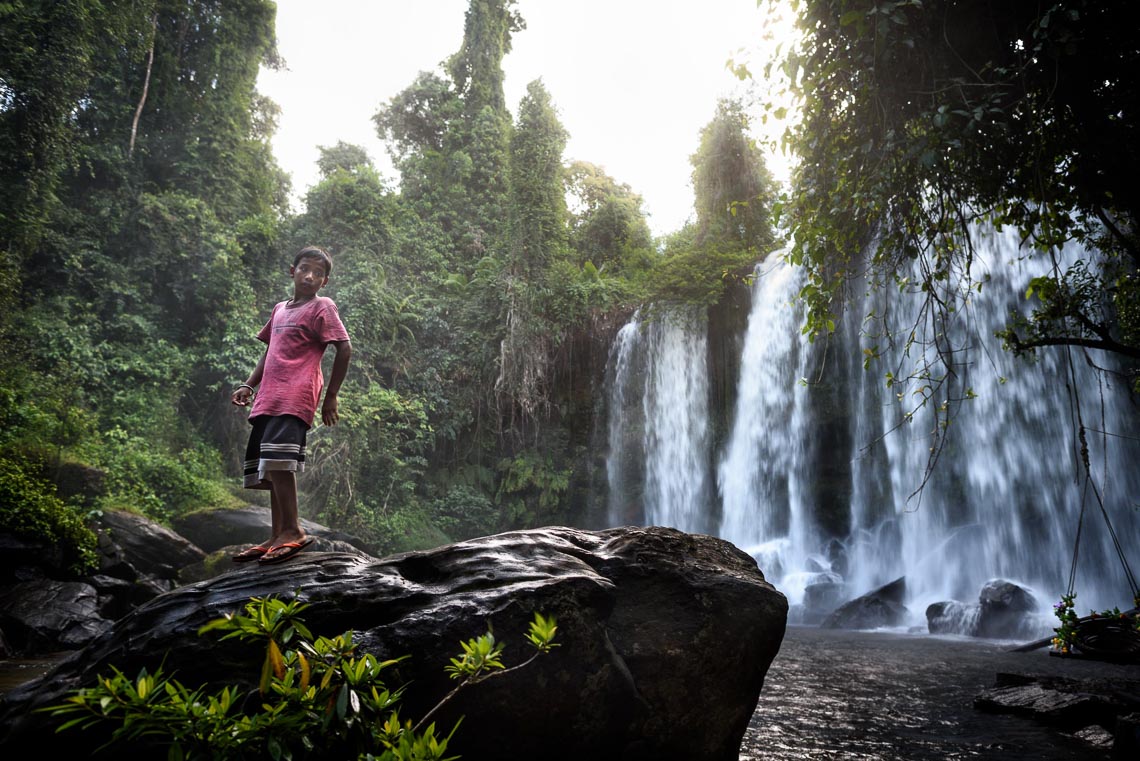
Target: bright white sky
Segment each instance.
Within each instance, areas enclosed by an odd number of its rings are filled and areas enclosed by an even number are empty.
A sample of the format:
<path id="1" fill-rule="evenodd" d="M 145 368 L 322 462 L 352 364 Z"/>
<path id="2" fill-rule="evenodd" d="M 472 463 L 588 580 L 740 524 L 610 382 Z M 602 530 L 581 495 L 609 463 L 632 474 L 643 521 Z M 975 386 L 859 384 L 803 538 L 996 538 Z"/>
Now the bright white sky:
<path id="1" fill-rule="evenodd" d="M 654 234 L 677 231 L 694 212 L 689 157 L 698 147 L 700 129 L 712 119 L 718 98 L 743 94 L 745 86 L 725 67 L 729 57 L 753 59 L 761 43 L 763 16 L 753 0 L 521 0 L 516 4 L 528 27 L 515 35 L 504 64 L 506 97 L 513 115 L 529 81 L 541 77 L 570 136 L 563 159 L 590 161 L 642 195 Z M 318 146 L 332 146 L 339 140 L 364 146 L 383 175 L 397 180 L 371 118 L 381 105 L 410 85 L 420 71 L 434 71 L 461 46 L 467 0 L 278 0 L 277 38 L 287 71 L 262 71 L 257 87 L 281 106 L 282 114 L 273 146 L 280 165 L 292 175 L 295 195 L 300 196 L 317 180 Z M 776 156 L 768 164 L 778 177 L 787 175 Z M 761 65 L 750 63 L 754 75 Z"/>

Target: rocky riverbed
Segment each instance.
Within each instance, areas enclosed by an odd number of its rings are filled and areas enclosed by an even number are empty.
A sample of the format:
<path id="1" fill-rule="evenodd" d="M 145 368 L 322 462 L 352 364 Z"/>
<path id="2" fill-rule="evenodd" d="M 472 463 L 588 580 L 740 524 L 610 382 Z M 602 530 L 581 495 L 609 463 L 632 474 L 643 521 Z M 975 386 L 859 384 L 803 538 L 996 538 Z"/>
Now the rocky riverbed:
<path id="1" fill-rule="evenodd" d="M 1009 643 L 893 633 L 825 629 L 789 626 L 779 653 L 769 670 L 757 710 L 744 738 L 740 761 L 845 760 L 929 761 L 949 759 L 1030 759 L 1048 761 L 1076 761 L 1111 758 L 1111 751 L 1090 735 L 1082 738 L 1051 725 L 1012 715 L 998 715 L 975 708 L 975 697 L 994 687 L 998 673 L 1058 676 L 1079 679 L 1140 680 L 1140 666 L 1055 658 L 1043 650 L 1026 653 L 1008 653 Z"/>

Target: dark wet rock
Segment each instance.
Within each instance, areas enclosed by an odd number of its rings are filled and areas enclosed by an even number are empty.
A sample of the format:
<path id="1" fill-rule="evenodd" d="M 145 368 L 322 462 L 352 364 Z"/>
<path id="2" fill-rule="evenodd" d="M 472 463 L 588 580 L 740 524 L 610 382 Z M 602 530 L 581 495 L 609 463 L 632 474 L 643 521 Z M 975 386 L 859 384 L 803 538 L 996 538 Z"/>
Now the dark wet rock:
<path id="1" fill-rule="evenodd" d="M 11 632 L 9 657 L 20 655 L 28 657 L 79 647 L 88 641 L 92 632 L 97 633 L 106 628 L 107 621 L 120 618 L 144 603 L 180 584 L 203 580 L 234 569 L 230 555 L 248 545 L 236 545 L 208 557 L 198 546 L 171 530 L 143 516 L 126 511 L 106 511 L 96 523 L 98 567 L 93 575 L 77 578 L 70 569 L 63 567 L 60 555 L 53 547 L 11 535 L 0 535 L 0 584 L 10 585 L 10 595 L 29 595 L 30 603 L 15 603 L 18 609 L 34 608 L 44 596 L 44 589 L 59 591 L 56 582 L 82 583 L 94 587 L 96 594 L 92 605 L 67 603 L 67 616 L 37 616 L 33 627 L 18 626 Z M 318 551 L 361 553 L 355 546 L 336 538 L 337 534 L 317 524 L 308 523 L 313 535 L 319 537 L 311 549 Z M 92 616 L 88 625 L 80 626 L 77 620 L 88 612 Z M 50 629 L 54 624 L 63 627 L 53 633 Z M 27 582 L 44 582 L 39 585 L 20 585 Z"/>
<path id="2" fill-rule="evenodd" d="M 927 631 L 932 634 L 952 634 L 966 636 L 977 636 L 978 618 L 980 607 L 976 605 L 971 605 L 953 600 L 934 603 L 928 606 L 925 613 L 927 621 Z"/>
<path id="3" fill-rule="evenodd" d="M 9 657 L 19 655 L 27 657 L 82 647 L 109 627 L 109 621 L 127 614 L 137 606 L 175 587 L 179 567 L 204 557 L 202 551 L 172 531 L 144 517 L 124 511 L 106 511 L 96 523 L 98 568 L 95 574 L 80 578 L 62 564 L 58 551 L 39 542 L 8 535 L 0 537 L 0 583 L 4 583 L 2 620 L 9 639 Z"/>
<path id="4" fill-rule="evenodd" d="M 81 734 L 55 735 L 34 707 L 57 702 L 68 689 L 89 683 L 113 664 L 129 675 L 163 662 L 187 681 L 254 686 L 261 655 L 237 643 L 196 635 L 201 624 L 240 607 L 252 596 L 301 594 L 311 605 L 305 620 L 316 633 L 330 635 L 353 628 L 363 651 L 385 656 L 411 655 L 398 669 L 407 687 L 401 717 L 419 717 L 455 684 L 442 670 L 462 641 L 492 628 L 499 639 L 508 642 L 507 664 L 525 658 L 522 636 L 535 611 L 557 618 L 561 647 L 525 669 L 463 691 L 437 718 L 444 728 L 465 716 L 453 746 L 464 758 L 493 759 L 735 759 L 769 667 L 784 636 L 787 600 L 765 581 L 754 560 L 723 540 L 661 528 L 626 528 L 595 532 L 552 528 L 503 534 L 379 560 L 356 555 L 305 552 L 295 560 L 271 567 L 243 566 L 212 580 L 176 589 L 139 608 L 51 674 L 8 695 L 0 710 L 0 752 L 31 746 L 46 754 L 83 754 L 93 740 Z"/>
<path id="5" fill-rule="evenodd" d="M 1118 716 L 1114 733 L 1113 759 L 1134 759 L 1140 756 L 1140 712 L 1134 712 Z"/>
<path id="6" fill-rule="evenodd" d="M 1042 626 L 1037 615 L 1038 603 L 1030 591 L 1013 582 L 1002 579 L 994 579 L 985 584 L 979 594 L 979 608 L 976 634 L 980 637 L 1002 639 L 1029 639 L 1042 634 Z"/>
<path id="7" fill-rule="evenodd" d="M 202 549 L 175 532 L 143 516 L 126 511 L 108 510 L 100 516 L 98 531 L 119 550 L 104 554 L 109 560 L 107 570 L 116 572 L 108 574 L 126 578 L 143 576 L 176 581 L 180 568 L 198 561 L 205 555 Z M 125 571 L 121 567 L 124 563 L 133 569 L 133 573 Z"/>
<path id="8" fill-rule="evenodd" d="M 25 581 L 65 573 L 65 565 L 62 554 L 59 549 L 42 541 L 34 540 L 8 533 L 0 533 L 0 582 Z"/>
<path id="9" fill-rule="evenodd" d="M 99 598 L 95 587 L 81 582 L 44 579 L 34 581 L 20 582 L 0 587 L 0 624 L 13 650 L 23 653 L 45 653 L 82 647 L 110 628 L 111 622 L 99 616 Z"/>
<path id="10" fill-rule="evenodd" d="M 199 510 L 175 518 L 172 522 L 174 530 L 208 554 L 235 545 L 259 544 L 269 538 L 271 525 L 270 508 L 261 506 L 250 505 L 240 508 Z M 321 539 L 342 542 L 371 555 L 375 554 L 363 540 L 346 533 L 334 530 L 303 518 L 300 524 L 305 533 Z"/>
<path id="11" fill-rule="evenodd" d="M 830 564 L 830 570 L 842 577 L 846 576 L 848 572 L 848 555 L 847 550 L 843 543 L 836 539 L 832 539 L 828 543 L 825 549 L 825 554 Z"/>
<path id="12" fill-rule="evenodd" d="M 102 574 L 98 574 L 84 579 L 96 589 L 99 595 L 99 603 L 98 612 L 101 617 L 112 620 L 120 618 L 139 606 L 174 587 L 170 582 L 149 578 L 140 578 L 132 581 Z"/>
<path id="13" fill-rule="evenodd" d="M 977 709 L 994 713 L 1007 713 L 1036 719 L 1055 727 L 1072 731 L 1095 725 L 1110 727 L 1115 726 L 1116 718 L 1140 710 L 1140 680 L 1075 679 L 1053 676 L 1030 676 L 1017 674 L 999 673 L 994 687 L 975 696 L 974 704 Z"/>
<path id="14" fill-rule="evenodd" d="M 820 626 L 827 628 L 856 629 L 871 629 L 904 625 L 909 614 L 903 603 L 906 594 L 905 577 L 900 578 L 882 587 L 846 603 L 829 615 Z"/>

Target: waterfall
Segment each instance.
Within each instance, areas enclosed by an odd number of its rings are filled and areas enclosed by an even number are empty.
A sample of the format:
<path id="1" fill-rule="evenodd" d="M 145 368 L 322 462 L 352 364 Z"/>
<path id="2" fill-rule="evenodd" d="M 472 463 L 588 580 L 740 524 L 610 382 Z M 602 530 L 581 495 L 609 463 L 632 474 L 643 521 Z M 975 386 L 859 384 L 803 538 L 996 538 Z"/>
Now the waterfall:
<path id="1" fill-rule="evenodd" d="M 661 308 L 653 319 L 643 322 L 639 314 L 620 331 L 611 354 L 607 373 L 611 383 L 607 476 L 610 489 L 609 512 L 612 524 L 629 523 L 640 514 L 649 525 L 664 525 L 692 532 L 707 532 L 709 524 L 708 429 L 707 325 L 702 313 L 690 308 Z M 640 491 L 635 485 L 634 474 L 641 474 Z"/>
<path id="2" fill-rule="evenodd" d="M 640 332 L 639 316 L 635 314 L 632 320 L 619 331 L 607 362 L 606 385 L 610 390 L 606 465 L 608 490 L 607 511 L 609 524 L 613 526 L 628 525 L 638 522 L 639 502 L 632 493 L 633 485 L 642 480 L 637 474 L 644 472 L 640 466 L 644 451 L 638 439 L 643 428 L 640 411 L 644 389 L 637 382 L 642 374 L 637 362 L 642 356 L 638 351 Z"/>
<path id="3" fill-rule="evenodd" d="M 802 518 L 806 513 L 799 480 L 793 477 L 803 461 L 804 442 L 809 433 L 803 406 L 803 386 L 794 381 L 803 377 L 807 347 L 799 328 L 804 316 L 794 297 L 803 283 L 800 274 L 774 256 L 774 263 L 756 267 L 752 312 L 746 329 L 734 424 L 725 455 L 717 469 L 717 482 L 723 505 L 722 518 L 718 534 L 754 554 L 771 573 L 782 574 L 790 557 L 806 555 L 811 544 Z"/>
<path id="4" fill-rule="evenodd" d="M 1133 564 L 1140 535 L 1138 416 L 1123 380 L 1092 368 L 1080 349 L 1044 348 L 1032 362 L 1012 357 L 994 337 L 1015 307 L 1023 307 L 1026 283 L 1045 269 L 1041 261 L 1025 258 L 1014 233 L 978 234 L 973 276 L 982 286 L 953 317 L 946 334 L 957 348 L 955 373 L 924 406 L 917 403 L 917 383 L 899 380 L 933 359 L 927 347 L 891 345 L 881 327 L 903 337 L 918 319 L 919 299 L 873 289 L 850 300 L 833 336 L 808 342 L 801 333 L 804 315 L 797 298 L 803 275 L 775 254 L 757 268 L 730 426 L 718 444 L 710 437 L 705 333 L 697 316 L 668 311 L 648 326 L 624 328 L 611 355 L 609 477 L 612 517 L 713 532 L 751 553 L 796 609 L 829 601 L 833 606 L 905 575 L 909 609 L 917 625 L 931 601 L 974 601 L 984 582 L 1000 576 L 1032 589 L 1045 612 L 1067 587 L 1079 520 L 1082 538 L 1076 576 L 1079 609 L 1131 606 L 1131 595 L 1094 492 L 1086 485 L 1076 444 L 1078 410 L 1088 433 L 1096 488 Z M 953 412 L 936 465 L 927 470 L 942 403 Z M 1074 248 L 1060 254 L 1073 262 L 1086 254 Z"/>

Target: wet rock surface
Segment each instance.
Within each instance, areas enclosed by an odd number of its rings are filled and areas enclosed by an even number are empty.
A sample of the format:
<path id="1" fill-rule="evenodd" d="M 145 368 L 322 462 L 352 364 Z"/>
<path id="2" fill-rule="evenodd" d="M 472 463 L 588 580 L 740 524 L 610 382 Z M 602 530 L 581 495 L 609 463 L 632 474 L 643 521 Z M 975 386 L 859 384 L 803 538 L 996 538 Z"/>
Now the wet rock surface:
<path id="1" fill-rule="evenodd" d="M 142 606 L 45 677 L 8 694 L 0 706 L 1 750 L 32 745 L 54 755 L 82 753 L 92 742 L 81 735 L 56 735 L 36 706 L 57 702 L 67 689 L 87 684 L 114 665 L 129 675 L 161 663 L 191 683 L 254 685 L 260 658 L 238 643 L 196 635 L 201 624 L 241 607 L 250 596 L 290 595 L 297 589 L 309 604 L 305 622 L 318 634 L 333 635 L 352 628 L 364 651 L 387 657 L 411 655 L 400 667 L 399 680 L 408 684 L 401 716 L 420 716 L 454 685 L 442 670 L 462 641 L 492 629 L 523 660 L 522 635 L 535 611 L 557 618 L 561 647 L 523 671 L 466 690 L 436 718 L 443 727 L 464 716 L 455 750 L 467 758 L 492 759 L 735 759 L 771 661 L 781 644 L 787 612 L 787 600 L 767 583 L 751 557 L 719 539 L 656 528 L 592 532 L 553 528 L 504 534 L 379 560 L 353 554 L 306 552 L 290 563 L 264 568 L 244 566 L 216 578 L 173 590 Z"/>
<path id="2" fill-rule="evenodd" d="M 906 595 L 905 578 L 900 578 L 892 582 L 844 604 L 824 619 L 821 626 L 825 628 L 854 629 L 871 629 L 900 626 L 907 620 L 909 614 L 904 602 Z"/>
<path id="3" fill-rule="evenodd" d="M 1038 602 L 1032 593 L 1024 587 L 1005 579 L 993 579 L 983 586 L 979 594 L 979 613 L 977 621 L 977 635 L 986 638 L 1011 639 L 1030 639 L 1041 634 L 1037 618 Z"/>
<path id="4" fill-rule="evenodd" d="M 105 510 L 92 525 L 97 535 L 97 569 L 89 575 L 78 578 L 62 564 L 58 551 L 44 544 L 0 533 L 0 658 L 32 657 L 84 647 L 119 618 L 148 601 L 183 584 L 202 581 L 235 569 L 230 556 L 250 545 L 267 539 L 270 528 L 269 508 L 250 506 L 231 510 L 214 510 L 191 514 L 183 522 L 205 543 L 209 553 L 195 542 L 143 516 L 126 511 Z M 310 550 L 364 555 L 361 540 L 309 521 L 301 522 L 315 541 Z"/>

